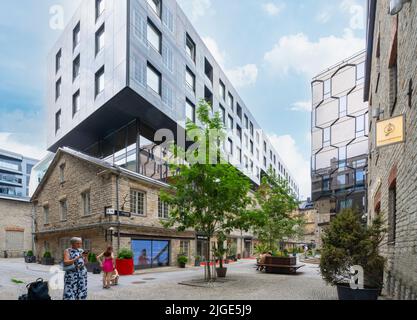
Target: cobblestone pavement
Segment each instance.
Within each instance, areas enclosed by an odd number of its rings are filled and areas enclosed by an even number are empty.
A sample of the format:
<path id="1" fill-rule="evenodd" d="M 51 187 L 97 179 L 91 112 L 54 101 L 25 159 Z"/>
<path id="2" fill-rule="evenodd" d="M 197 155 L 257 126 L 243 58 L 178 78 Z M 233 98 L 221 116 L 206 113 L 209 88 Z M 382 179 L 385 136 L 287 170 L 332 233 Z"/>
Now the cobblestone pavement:
<path id="1" fill-rule="evenodd" d="M 101 276 L 89 274 L 88 282 L 89 292 L 89 299 L 96 300 L 107 300 L 111 299 L 124 300 L 220 300 L 255 300 L 259 299 L 270 300 L 332 300 L 337 299 L 337 294 L 335 289 L 326 285 L 320 276 L 318 266 L 309 264 L 300 270 L 299 275 L 277 275 L 260 273 L 256 271 L 254 260 L 245 260 L 237 263 L 228 265 L 228 282 L 217 284 L 211 288 L 182 285 L 179 283 L 202 278 L 204 273 L 203 268 L 188 268 L 184 270 L 175 268 L 159 269 L 143 271 L 136 275 L 127 277 L 121 277 L 119 286 L 106 290 L 102 289 Z M 26 264 L 20 259 L 0 259 L 0 300 L 13 299 L 26 292 L 25 284 L 40 278 L 51 279 L 50 267 L 35 264 Z M 62 299 L 62 290 L 51 290 L 51 295 L 54 300 Z M 23 284 L 17 284 L 11 280 L 23 281 Z M 54 270 L 58 270 L 57 265 Z"/>

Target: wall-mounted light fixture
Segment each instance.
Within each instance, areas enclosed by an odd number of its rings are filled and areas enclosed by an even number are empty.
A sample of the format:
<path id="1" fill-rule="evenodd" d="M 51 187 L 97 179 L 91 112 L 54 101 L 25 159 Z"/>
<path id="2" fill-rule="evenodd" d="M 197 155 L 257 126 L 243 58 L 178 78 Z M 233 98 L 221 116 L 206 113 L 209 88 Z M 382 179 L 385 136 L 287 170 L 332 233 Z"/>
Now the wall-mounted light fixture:
<path id="1" fill-rule="evenodd" d="M 390 0 L 389 14 L 392 15 L 396 15 L 402 10 L 405 3 L 411 2 L 411 0 Z"/>

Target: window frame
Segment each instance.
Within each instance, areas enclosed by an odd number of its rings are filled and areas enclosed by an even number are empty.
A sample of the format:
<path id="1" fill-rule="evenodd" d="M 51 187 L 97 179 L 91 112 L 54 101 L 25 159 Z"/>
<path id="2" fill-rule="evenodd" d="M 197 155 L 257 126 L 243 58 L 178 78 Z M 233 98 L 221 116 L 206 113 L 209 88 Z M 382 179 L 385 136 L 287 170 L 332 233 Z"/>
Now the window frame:
<path id="1" fill-rule="evenodd" d="M 96 56 L 101 52 L 103 51 L 105 44 L 105 24 L 104 22 L 96 32 L 95 35 L 95 54 Z M 101 46 L 99 48 L 99 42 L 100 42 Z M 103 41 L 99 41 L 100 38 Z M 105 0 L 101 0 L 103 1 Z"/>
<path id="2" fill-rule="evenodd" d="M 152 64 L 148 62 L 147 65 L 147 75 L 146 80 L 147 84 L 147 88 L 151 90 L 158 95 L 161 96 L 162 92 L 162 73 L 157 70 Z M 158 91 L 155 91 L 149 84 L 149 77 L 150 71 L 155 75 L 158 77 Z"/>
<path id="3" fill-rule="evenodd" d="M 146 205 L 147 199 L 147 193 L 144 191 L 136 189 L 130 189 L 130 211 L 132 215 L 145 217 L 146 215 L 147 217 L 147 209 Z M 141 203 L 142 209 L 142 213 L 138 210 L 140 209 L 139 196 L 137 195 L 141 195 L 142 201 L 142 205 Z M 134 197 L 135 201 L 134 208 L 132 205 L 132 197 L 134 193 Z"/>
<path id="4" fill-rule="evenodd" d="M 160 54 L 162 54 L 162 33 L 158 28 L 149 17 L 147 20 L 147 42 L 150 47 Z M 153 43 L 149 40 L 150 34 L 150 29 L 158 38 L 158 47 L 155 47 Z M 150 0 L 152 1 L 154 0 Z"/>

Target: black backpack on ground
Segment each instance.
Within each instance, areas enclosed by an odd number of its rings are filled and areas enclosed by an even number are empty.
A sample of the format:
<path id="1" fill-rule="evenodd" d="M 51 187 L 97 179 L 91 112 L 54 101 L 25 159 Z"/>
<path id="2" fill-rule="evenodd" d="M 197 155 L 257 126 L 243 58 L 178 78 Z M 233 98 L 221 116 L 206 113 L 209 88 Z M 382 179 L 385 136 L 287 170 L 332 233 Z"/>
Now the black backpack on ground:
<path id="1" fill-rule="evenodd" d="M 51 298 L 49 294 L 49 291 L 48 282 L 43 280 L 41 277 L 34 282 L 27 285 L 28 293 L 19 297 L 19 300 L 35 300 L 39 301 L 46 300 L 51 300 Z"/>

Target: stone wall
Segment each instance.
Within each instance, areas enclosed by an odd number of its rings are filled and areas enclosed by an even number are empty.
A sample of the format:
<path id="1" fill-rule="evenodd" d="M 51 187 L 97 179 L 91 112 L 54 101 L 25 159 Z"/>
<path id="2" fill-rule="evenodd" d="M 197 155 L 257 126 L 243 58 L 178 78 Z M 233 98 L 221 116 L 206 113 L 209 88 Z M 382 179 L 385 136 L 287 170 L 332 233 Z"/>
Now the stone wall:
<path id="1" fill-rule="evenodd" d="M 385 293 L 397 299 L 415 299 L 417 292 L 417 160 L 416 154 L 417 146 L 417 61 L 416 57 L 417 47 L 416 29 L 417 21 L 417 6 L 415 2 L 405 4 L 403 9 L 398 16 L 391 16 L 387 14 L 389 1 L 377 1 L 377 7 L 374 38 L 374 47 L 371 76 L 370 99 L 370 115 L 373 108 L 380 107 L 384 113 L 380 116 L 380 120 L 404 114 L 406 118 L 406 142 L 378 149 L 374 145 L 376 119 L 371 119 L 370 128 L 369 191 L 368 197 L 369 205 L 369 223 L 376 215 L 381 214 L 388 227 L 389 199 L 389 187 L 396 178 L 397 195 L 396 238 L 395 242 L 388 243 L 388 234 L 384 239 L 381 251 L 387 259 L 387 265 L 385 275 Z M 398 58 L 397 62 L 398 78 L 398 90 L 396 104 L 394 110 L 390 91 L 393 83 L 390 79 L 390 58 L 394 57 L 395 49 L 393 35 L 398 18 Z M 408 90 L 411 81 L 412 93 Z"/>
<path id="2" fill-rule="evenodd" d="M 32 250 L 32 204 L 28 202 L 25 202 L 0 198 L 0 256 L 3 257 L 6 250 L 9 257 L 21 257 L 25 251 Z M 18 239 L 23 238 L 23 246 L 20 248 L 13 248 L 7 247 L 6 240 L 8 232 L 19 234 Z"/>

